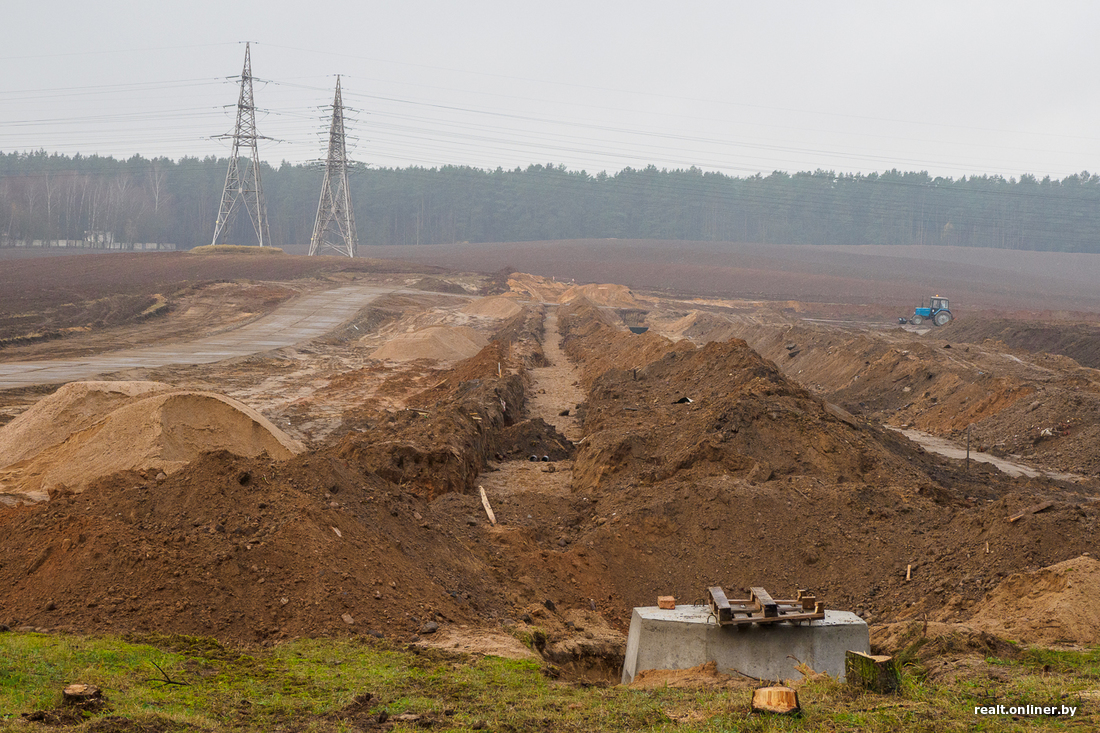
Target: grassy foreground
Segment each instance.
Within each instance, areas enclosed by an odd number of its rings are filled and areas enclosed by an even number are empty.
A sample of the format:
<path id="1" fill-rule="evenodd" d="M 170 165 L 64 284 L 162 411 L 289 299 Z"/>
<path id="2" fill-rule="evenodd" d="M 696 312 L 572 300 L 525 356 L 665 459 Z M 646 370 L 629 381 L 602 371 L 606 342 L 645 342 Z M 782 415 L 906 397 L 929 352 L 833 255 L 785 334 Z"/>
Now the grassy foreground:
<path id="1" fill-rule="evenodd" d="M 1087 652 L 1024 652 L 1012 660 L 974 658 L 989 674 L 948 685 L 933 684 L 919 667 L 908 667 L 902 695 L 895 696 L 864 694 L 823 676 L 805 681 L 798 689 L 804 715 L 795 719 L 748 714 L 751 689 L 673 689 L 638 690 L 611 686 L 587 686 L 553 680 L 535 663 L 398 648 L 377 640 L 298 640 L 267 650 L 242 652 L 206 639 L 187 637 L 96 637 L 0 633 L 0 731 L 68 730 L 75 731 L 343 731 L 364 730 L 617 731 L 937 731 L 1095 730 L 1100 727 L 1099 698 L 1090 696 L 1100 685 L 1100 648 Z M 82 715 L 61 709 L 60 690 L 73 681 L 101 686 L 107 699 L 106 708 Z M 975 715 L 976 705 L 1075 705 L 1075 717 Z M 38 710 L 39 722 L 25 719 Z"/>

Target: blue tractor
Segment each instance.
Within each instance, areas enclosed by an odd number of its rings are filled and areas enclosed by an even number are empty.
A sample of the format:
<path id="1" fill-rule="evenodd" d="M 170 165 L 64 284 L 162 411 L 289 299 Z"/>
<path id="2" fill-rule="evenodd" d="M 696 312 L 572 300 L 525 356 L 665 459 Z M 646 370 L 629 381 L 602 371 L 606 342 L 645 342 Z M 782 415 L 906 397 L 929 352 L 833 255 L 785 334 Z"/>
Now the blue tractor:
<path id="1" fill-rule="evenodd" d="M 908 319 L 899 317 L 899 322 L 903 324 L 907 322 L 916 326 L 922 325 L 926 321 L 930 321 L 937 326 L 945 326 L 953 320 L 953 316 L 949 308 L 949 300 L 937 295 L 930 298 L 928 307 L 923 306 L 915 308 L 913 316 Z"/>

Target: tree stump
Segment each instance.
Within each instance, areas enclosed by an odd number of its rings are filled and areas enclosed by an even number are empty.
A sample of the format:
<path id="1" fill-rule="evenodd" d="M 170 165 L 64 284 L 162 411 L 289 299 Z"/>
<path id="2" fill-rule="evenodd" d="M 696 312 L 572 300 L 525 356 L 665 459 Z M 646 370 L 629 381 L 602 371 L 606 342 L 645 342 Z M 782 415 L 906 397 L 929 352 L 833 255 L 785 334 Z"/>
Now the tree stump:
<path id="1" fill-rule="evenodd" d="M 849 650 L 846 654 L 845 663 L 845 676 L 848 684 L 866 689 L 882 694 L 895 693 L 900 689 L 901 683 L 899 671 L 891 656 L 877 656 Z"/>
<path id="2" fill-rule="evenodd" d="M 99 705 L 102 701 L 102 693 L 99 687 L 91 685 L 79 683 L 75 683 L 67 686 L 63 691 L 63 703 L 68 706 L 89 707 L 93 707 Z"/>
<path id="3" fill-rule="evenodd" d="M 784 686 L 773 686 L 755 689 L 752 700 L 752 712 L 755 713 L 798 714 L 800 710 L 797 693 L 794 689 Z"/>

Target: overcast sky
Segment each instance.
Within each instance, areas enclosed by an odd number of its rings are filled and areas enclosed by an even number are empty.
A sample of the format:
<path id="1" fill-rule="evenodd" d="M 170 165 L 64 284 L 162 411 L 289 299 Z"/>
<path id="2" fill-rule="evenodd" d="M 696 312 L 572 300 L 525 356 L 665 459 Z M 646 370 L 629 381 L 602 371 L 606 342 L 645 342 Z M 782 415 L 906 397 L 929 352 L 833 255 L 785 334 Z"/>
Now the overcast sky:
<path id="1" fill-rule="evenodd" d="M 553 163 L 592 173 L 653 164 L 661 168 L 696 167 L 738 175 L 819 169 L 864 173 L 895 168 L 949 176 L 988 174 L 1062 177 L 1083 170 L 1100 171 L 1100 96 L 1095 79 L 1100 60 L 1100 2 L 940 2 L 619 2 L 559 0 L 551 3 L 405 0 L 401 2 L 166 0 L 41 0 L 6 3 L 0 61 L 0 152 L 32 150 L 130 157 L 227 155 L 234 110 L 246 40 L 251 42 L 259 132 L 276 140 L 261 141 L 260 156 L 273 164 L 314 160 L 322 156 L 323 106 L 331 103 L 336 74 L 341 74 L 356 159 L 377 167 L 463 165 L 491 168 Z"/>

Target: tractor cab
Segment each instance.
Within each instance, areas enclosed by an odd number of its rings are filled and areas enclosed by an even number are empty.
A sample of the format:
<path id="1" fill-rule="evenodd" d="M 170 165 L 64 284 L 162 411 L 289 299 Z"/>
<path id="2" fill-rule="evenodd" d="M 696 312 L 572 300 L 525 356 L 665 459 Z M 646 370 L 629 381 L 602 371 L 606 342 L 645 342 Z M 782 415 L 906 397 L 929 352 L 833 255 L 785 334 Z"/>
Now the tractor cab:
<path id="1" fill-rule="evenodd" d="M 928 307 L 923 306 L 915 308 L 913 316 L 908 319 L 909 324 L 920 326 L 925 320 L 931 320 L 935 326 L 945 326 L 953 320 L 953 316 L 949 308 L 949 299 L 941 296 L 935 295 L 930 298 Z"/>

